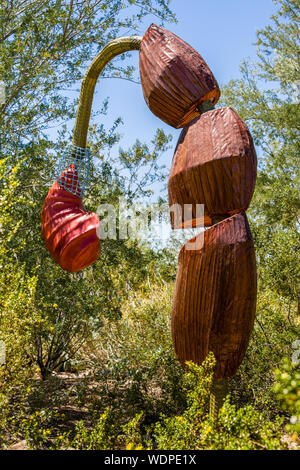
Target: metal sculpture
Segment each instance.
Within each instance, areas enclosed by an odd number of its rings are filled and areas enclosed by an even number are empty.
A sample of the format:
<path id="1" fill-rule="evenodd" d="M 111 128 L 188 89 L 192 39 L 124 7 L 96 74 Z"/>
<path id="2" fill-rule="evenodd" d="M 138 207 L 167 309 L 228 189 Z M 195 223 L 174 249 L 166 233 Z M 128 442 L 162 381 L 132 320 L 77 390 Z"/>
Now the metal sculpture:
<path id="1" fill-rule="evenodd" d="M 100 243 L 97 234 L 99 220 L 95 214 L 85 212 L 81 203 L 82 189 L 88 178 L 86 168 L 90 157 L 86 148 L 86 141 L 95 84 L 104 66 L 115 56 L 130 50 L 140 50 L 140 74 L 145 101 L 154 114 L 175 128 L 183 127 L 174 153 L 168 186 L 170 207 L 176 204 L 183 209 L 188 204 L 192 209 L 183 221 L 178 221 L 171 212 L 171 228 L 198 227 L 204 223 L 206 227 L 203 246 L 197 244 L 200 234 L 185 244 L 179 254 L 179 262 L 172 309 L 172 334 L 176 355 L 184 367 L 187 360 L 201 364 L 210 350 L 215 354 L 216 362 L 211 398 L 211 415 L 216 418 L 226 392 L 226 379 L 234 374 L 243 359 L 254 323 L 256 300 L 256 271 L 254 247 L 245 211 L 249 206 L 255 186 L 257 160 L 252 138 L 248 128 L 235 111 L 228 107 L 213 109 L 220 96 L 218 84 L 204 59 L 189 45 L 172 33 L 156 25 L 150 25 L 143 38 L 136 36 L 114 40 L 105 47 L 92 62 L 83 80 L 73 138 L 73 145 L 59 170 L 58 176 L 45 201 L 42 216 L 43 235 L 47 246 L 54 259 L 66 270 L 75 271 L 82 269 L 95 261 L 100 252 Z M 204 217 L 197 218 L 196 204 L 204 204 Z"/>

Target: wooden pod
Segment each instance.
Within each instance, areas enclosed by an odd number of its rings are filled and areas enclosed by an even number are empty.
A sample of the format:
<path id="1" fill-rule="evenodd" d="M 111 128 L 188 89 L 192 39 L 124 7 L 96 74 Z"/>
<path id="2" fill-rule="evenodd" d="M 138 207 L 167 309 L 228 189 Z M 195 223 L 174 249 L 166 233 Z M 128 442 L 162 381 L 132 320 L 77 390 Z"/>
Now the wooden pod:
<path id="1" fill-rule="evenodd" d="M 252 137 L 246 125 L 232 108 L 226 107 L 206 112 L 194 120 L 182 130 L 175 151 L 171 168 L 168 186 L 170 207 L 174 204 L 178 204 L 183 212 L 185 204 L 192 204 L 192 210 L 183 222 L 171 213 L 171 220 L 172 228 L 196 227 L 203 224 L 203 220 L 197 220 L 196 204 L 204 204 L 204 226 L 212 226 L 212 219 L 221 215 L 232 215 L 248 208 L 254 191 L 256 176 L 257 159 Z"/>
<path id="2" fill-rule="evenodd" d="M 67 191 L 56 181 L 51 187 L 45 200 L 41 216 L 42 224 L 42 234 L 49 252 L 57 263 L 65 270 L 72 272 L 80 271 L 93 263 L 98 257 L 100 253 L 100 242 L 97 232 L 99 225 L 99 220 L 97 215 L 91 212 L 86 212 L 82 204 L 81 198 Z M 67 171 L 63 172 L 61 179 L 67 182 L 76 179 L 76 168 L 71 165 Z"/>
<path id="3" fill-rule="evenodd" d="M 189 45 L 177 36 L 169 31 L 152 23 L 146 32 L 141 42 L 139 60 L 141 81 L 145 100 L 151 111 L 158 117 L 175 128 L 180 128 L 200 114 L 196 108 L 203 101 L 210 100 L 214 104 L 218 101 L 220 94 L 219 88 L 216 80 L 203 58 Z"/>
<path id="4" fill-rule="evenodd" d="M 254 324 L 256 301 L 256 265 L 253 241 L 245 212 L 226 219 L 194 237 L 183 246 L 179 254 L 179 263 L 172 310 L 172 335 L 176 354 L 182 364 L 190 360 L 200 365 L 210 351 L 214 353 L 216 360 L 215 378 L 224 378 L 233 376 L 242 361 L 248 345 L 250 335 Z"/>

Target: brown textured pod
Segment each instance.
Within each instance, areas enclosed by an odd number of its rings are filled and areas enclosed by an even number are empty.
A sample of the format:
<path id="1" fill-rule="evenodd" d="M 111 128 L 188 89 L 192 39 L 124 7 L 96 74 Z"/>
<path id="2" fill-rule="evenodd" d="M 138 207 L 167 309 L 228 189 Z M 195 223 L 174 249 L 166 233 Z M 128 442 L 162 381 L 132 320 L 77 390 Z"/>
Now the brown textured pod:
<path id="1" fill-rule="evenodd" d="M 256 266 L 253 242 L 245 212 L 228 218 L 199 234 L 184 245 L 179 254 L 179 263 L 172 310 L 172 334 L 176 354 L 182 364 L 190 360 L 200 365 L 210 351 L 214 353 L 216 360 L 215 379 L 233 376 L 242 361 L 247 348 L 254 321 L 256 302 Z M 201 236 L 205 237 L 201 248 Z"/>
<path id="2" fill-rule="evenodd" d="M 45 200 L 41 216 L 42 224 L 42 234 L 49 252 L 57 263 L 64 269 L 71 272 L 75 272 L 84 269 L 94 262 L 98 257 L 100 253 L 100 242 L 97 232 L 99 225 L 99 220 L 97 215 L 91 212 L 86 212 L 82 204 L 81 198 L 67 191 L 56 181 L 51 187 Z M 61 179 L 66 181 L 68 187 L 68 181 L 76 180 L 76 168 L 71 165 L 67 171 L 63 172 Z"/>
<path id="3" fill-rule="evenodd" d="M 171 220 L 172 228 L 181 228 L 188 226 L 195 227 L 201 225 L 203 221 L 197 219 L 196 204 L 204 204 L 204 225 L 209 227 L 212 223 L 211 219 L 221 215 L 231 215 L 248 208 L 253 194 L 256 178 L 257 157 L 251 135 L 246 125 L 232 108 L 226 107 L 206 112 L 194 120 L 182 130 L 173 158 L 168 185 L 170 206 L 178 203 L 183 212 L 184 204 L 192 204 L 192 212 L 185 219 L 183 224 L 181 220 L 177 220 L 171 212 Z"/>
<path id="4" fill-rule="evenodd" d="M 207 64 L 197 51 L 177 36 L 169 31 L 156 25 L 152 24 L 145 33 L 140 46 L 140 75 L 145 100 L 150 109 L 155 115 L 175 128 L 182 127 L 198 115 L 197 106 L 203 101 L 210 100 L 214 104 L 218 101 L 220 94 L 217 82 Z"/>

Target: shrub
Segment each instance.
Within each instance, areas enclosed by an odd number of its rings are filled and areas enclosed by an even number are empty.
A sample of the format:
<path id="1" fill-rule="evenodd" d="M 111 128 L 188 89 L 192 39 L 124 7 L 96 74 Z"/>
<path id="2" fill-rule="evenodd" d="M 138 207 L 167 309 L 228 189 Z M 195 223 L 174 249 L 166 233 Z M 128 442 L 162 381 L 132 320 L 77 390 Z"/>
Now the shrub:
<path id="1" fill-rule="evenodd" d="M 229 396 L 220 411 L 218 423 L 214 423 L 208 415 L 208 400 L 213 371 L 213 359 L 210 354 L 201 367 L 190 363 L 187 377 L 188 381 L 192 387 L 188 392 L 188 405 L 183 414 L 172 418 L 163 416 L 154 427 L 154 442 L 159 450 L 221 450 L 238 450 L 283 449 L 287 446 L 282 442 L 282 419 L 278 418 L 273 422 L 267 421 L 263 415 L 251 406 L 247 406 L 239 409 L 229 403 Z"/>
<path id="2" fill-rule="evenodd" d="M 296 439 L 300 431 L 300 378 L 299 365 L 298 367 L 287 359 L 285 359 L 281 368 L 275 371 L 275 377 L 276 381 L 274 386 L 274 390 L 281 402 L 283 410 L 287 411 L 289 415 L 289 422 L 286 426 L 286 431 L 295 433 L 294 437 Z"/>

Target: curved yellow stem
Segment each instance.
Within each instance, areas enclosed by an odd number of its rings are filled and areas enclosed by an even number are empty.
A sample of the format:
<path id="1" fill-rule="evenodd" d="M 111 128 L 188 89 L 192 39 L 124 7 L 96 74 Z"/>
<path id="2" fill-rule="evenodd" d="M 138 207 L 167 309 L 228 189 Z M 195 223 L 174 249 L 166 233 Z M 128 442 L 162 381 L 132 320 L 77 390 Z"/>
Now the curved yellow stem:
<path id="1" fill-rule="evenodd" d="M 84 77 L 82 82 L 76 119 L 73 135 L 73 145 L 83 148 L 85 148 L 93 98 L 96 83 L 99 76 L 106 64 L 118 55 L 131 50 L 139 50 L 142 37 L 138 36 L 131 36 L 129 37 L 123 37 L 113 40 L 103 48 L 91 63 Z"/>

